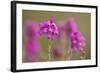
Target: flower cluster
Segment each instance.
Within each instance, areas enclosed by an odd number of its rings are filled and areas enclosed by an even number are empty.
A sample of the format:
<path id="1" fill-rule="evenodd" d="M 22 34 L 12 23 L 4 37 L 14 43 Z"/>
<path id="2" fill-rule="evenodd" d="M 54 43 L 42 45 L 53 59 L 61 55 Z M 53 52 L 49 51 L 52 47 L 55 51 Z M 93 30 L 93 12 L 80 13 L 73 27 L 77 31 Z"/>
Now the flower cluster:
<path id="1" fill-rule="evenodd" d="M 69 35 L 71 43 L 71 48 L 76 52 L 83 51 L 83 49 L 85 45 L 85 39 L 82 34 L 81 32 L 71 32 Z"/>
<path id="2" fill-rule="evenodd" d="M 59 34 L 58 29 L 53 19 L 51 19 L 46 22 L 44 22 L 40 23 L 40 32 L 39 30 L 40 34 L 46 34 L 48 38 L 48 39 L 52 39 L 58 35 Z"/>
<path id="3" fill-rule="evenodd" d="M 85 39 L 81 32 L 78 31 L 75 21 L 71 18 L 69 18 L 67 22 L 67 24 L 68 32 L 67 30 L 68 35 L 71 45 L 72 50 L 76 52 L 83 51 L 83 49 L 85 45 Z"/>
<path id="4" fill-rule="evenodd" d="M 40 50 L 39 45 L 39 43 L 37 41 L 37 37 L 38 33 L 37 35 L 38 29 L 36 23 L 35 23 L 32 21 L 26 21 L 24 25 L 25 25 L 25 30 L 27 37 L 27 41 L 25 46 L 26 48 L 26 54 L 28 61 L 36 61 L 37 57 L 38 54 Z"/>

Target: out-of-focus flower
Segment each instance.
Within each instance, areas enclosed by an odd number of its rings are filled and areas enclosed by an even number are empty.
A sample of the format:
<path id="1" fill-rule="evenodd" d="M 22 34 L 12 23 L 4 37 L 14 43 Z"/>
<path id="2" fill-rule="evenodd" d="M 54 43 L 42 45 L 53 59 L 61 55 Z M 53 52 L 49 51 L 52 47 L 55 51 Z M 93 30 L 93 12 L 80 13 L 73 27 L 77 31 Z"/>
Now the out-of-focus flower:
<path id="1" fill-rule="evenodd" d="M 28 52 L 34 54 L 32 55 L 37 54 L 38 54 L 39 50 L 39 46 L 36 40 L 35 42 L 33 39 L 29 39 L 31 40 L 28 40 L 26 45 L 27 51 Z"/>
<path id="2" fill-rule="evenodd" d="M 82 34 L 81 32 L 71 32 L 69 35 L 71 43 L 71 48 L 76 52 L 83 51 L 85 44 L 85 39 Z"/>
<path id="3" fill-rule="evenodd" d="M 25 22 L 24 26 L 25 24 L 25 29 L 24 29 L 27 36 L 28 36 L 27 39 L 26 44 L 25 42 L 26 54 L 28 61 L 36 61 L 38 53 L 40 52 L 40 48 L 37 40 L 38 32 L 38 25 L 35 23 L 31 21 L 29 21 Z"/>
<path id="4" fill-rule="evenodd" d="M 77 25 L 73 18 L 69 17 L 71 18 L 68 18 L 67 23 L 67 27 L 66 25 L 67 28 L 68 33 L 69 32 L 73 32 L 77 31 Z"/>
<path id="5" fill-rule="evenodd" d="M 40 32 L 39 30 L 40 34 L 46 34 L 48 38 L 48 39 L 52 39 L 58 35 L 59 34 L 58 29 L 53 19 L 51 19 L 46 22 L 44 22 L 40 23 Z"/>
<path id="6" fill-rule="evenodd" d="M 71 47 L 73 51 L 78 52 L 83 51 L 85 44 L 85 39 L 81 32 L 78 31 L 76 23 L 73 19 L 74 18 L 69 18 L 67 22 L 67 26 L 66 24 L 67 30 L 66 28 L 67 34 L 68 36 L 70 41 Z"/>
<path id="7" fill-rule="evenodd" d="M 33 39 L 31 39 L 27 41 L 26 46 L 26 53 L 28 61 L 36 61 L 38 53 L 39 53 L 40 49 L 38 44 L 36 40 L 35 42 Z"/>
<path id="8" fill-rule="evenodd" d="M 31 21 L 27 21 L 23 24 L 25 24 L 25 31 L 29 39 L 32 38 L 36 39 L 38 37 L 38 33 L 39 27 L 35 22 Z"/>
<path id="9" fill-rule="evenodd" d="M 52 51 L 54 58 L 61 58 L 63 54 L 63 53 L 61 49 L 62 48 L 56 48 L 58 47 L 54 48 L 53 47 Z"/>

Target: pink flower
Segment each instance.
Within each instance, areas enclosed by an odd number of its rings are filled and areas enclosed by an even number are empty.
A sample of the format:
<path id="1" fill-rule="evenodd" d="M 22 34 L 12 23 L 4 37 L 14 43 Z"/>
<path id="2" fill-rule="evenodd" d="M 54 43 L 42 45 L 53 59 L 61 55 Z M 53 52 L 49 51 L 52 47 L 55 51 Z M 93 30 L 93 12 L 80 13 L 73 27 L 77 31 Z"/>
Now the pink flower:
<path id="1" fill-rule="evenodd" d="M 85 39 L 82 34 L 81 32 L 71 32 L 69 35 L 69 36 L 71 43 L 71 47 L 73 51 L 78 52 L 83 50 L 85 45 Z"/>
<path id="2" fill-rule="evenodd" d="M 76 23 L 73 19 L 74 18 L 69 18 L 67 22 L 67 26 L 66 24 L 67 29 L 65 29 L 67 32 L 67 34 L 69 38 L 71 45 L 72 50 L 76 52 L 78 52 L 83 51 L 85 44 L 85 39 L 81 32 L 78 31 Z"/>
<path id="3" fill-rule="evenodd" d="M 73 18 L 69 17 L 67 21 L 67 27 L 66 25 L 68 32 L 74 32 L 78 30 L 77 27 L 77 25 Z"/>
<path id="4" fill-rule="evenodd" d="M 52 51 L 54 58 L 58 58 L 62 57 L 63 53 L 61 49 L 62 48 L 56 48 L 58 47 L 54 48 L 53 49 Z"/>
<path id="5" fill-rule="evenodd" d="M 37 57 L 40 50 L 39 45 L 37 42 L 38 41 L 33 41 L 33 39 L 31 39 L 27 41 L 26 46 L 26 54 L 28 61 L 33 61 L 33 62 L 37 60 L 38 57 Z"/>
<path id="6" fill-rule="evenodd" d="M 26 44 L 27 52 L 29 52 L 29 55 L 31 52 L 34 56 L 34 54 L 38 54 L 39 50 L 39 46 L 36 40 L 35 42 L 33 39 L 29 39 Z"/>
<path id="7" fill-rule="evenodd" d="M 40 23 L 40 32 L 39 30 L 40 34 L 46 34 L 48 38 L 48 39 L 52 39 L 59 34 L 58 29 L 55 23 L 54 24 L 54 20 L 51 19 L 46 22 L 44 22 Z"/>
<path id="8" fill-rule="evenodd" d="M 31 21 L 27 21 L 23 24 L 25 25 L 25 30 L 24 28 L 25 33 L 28 37 L 27 36 L 27 41 L 25 45 L 26 52 L 26 56 L 28 60 L 29 61 L 33 61 L 31 62 L 36 61 L 38 53 L 40 52 L 40 49 L 39 44 L 37 40 L 38 34 L 38 25 L 35 23 Z"/>
<path id="9" fill-rule="evenodd" d="M 25 27 L 25 31 L 28 37 L 28 38 L 32 38 L 36 39 L 38 37 L 38 33 L 39 27 L 37 24 L 32 21 L 28 20 L 30 21 L 27 21 L 24 23 Z"/>

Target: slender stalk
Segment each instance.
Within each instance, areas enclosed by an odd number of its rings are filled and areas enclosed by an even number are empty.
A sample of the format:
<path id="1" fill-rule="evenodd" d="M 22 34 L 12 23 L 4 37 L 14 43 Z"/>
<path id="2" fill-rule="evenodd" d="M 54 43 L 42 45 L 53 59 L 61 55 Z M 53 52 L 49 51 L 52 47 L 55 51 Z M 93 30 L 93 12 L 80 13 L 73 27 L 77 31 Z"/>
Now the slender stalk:
<path id="1" fill-rule="evenodd" d="M 51 40 L 49 40 L 48 49 L 48 59 L 50 62 L 51 58 Z"/>
<path id="2" fill-rule="evenodd" d="M 68 56 L 69 54 L 68 59 L 69 60 L 71 60 L 72 54 L 72 50 L 70 48 L 68 51 Z"/>
<path id="3" fill-rule="evenodd" d="M 72 53 L 70 40 L 69 39 L 69 44 L 68 53 L 69 57 L 68 55 L 68 60 L 70 60 L 72 56 Z"/>

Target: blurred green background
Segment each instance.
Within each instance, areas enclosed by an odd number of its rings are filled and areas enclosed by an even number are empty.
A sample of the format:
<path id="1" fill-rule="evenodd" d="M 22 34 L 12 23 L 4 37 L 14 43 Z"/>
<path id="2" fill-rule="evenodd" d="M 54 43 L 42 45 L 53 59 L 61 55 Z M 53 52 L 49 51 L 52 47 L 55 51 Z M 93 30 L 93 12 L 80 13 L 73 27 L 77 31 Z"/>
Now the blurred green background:
<path id="1" fill-rule="evenodd" d="M 86 46 L 84 48 L 86 53 L 85 55 L 85 59 L 90 59 L 91 57 L 91 46 L 90 48 L 91 44 L 90 45 L 91 41 L 91 35 L 90 37 L 91 33 L 90 35 L 91 31 L 91 22 L 90 24 L 91 20 L 91 15 L 90 13 L 86 13 L 72 12 L 62 12 L 48 11 L 44 11 L 28 10 L 23 10 L 22 13 L 22 17 L 23 23 L 28 20 L 31 20 L 37 23 L 38 23 L 49 20 L 50 18 L 54 18 L 55 21 L 57 25 L 61 25 L 66 23 L 68 17 L 70 17 L 74 18 L 75 22 L 76 21 L 78 28 L 79 31 L 82 32 L 86 40 Z M 50 60 L 55 61 L 67 60 L 68 54 L 69 56 L 68 51 L 69 46 L 68 41 L 65 37 L 63 37 L 63 41 L 59 40 L 53 41 L 53 44 L 51 45 L 62 45 L 63 47 L 61 48 L 63 53 L 63 56 L 57 59 L 52 57 L 52 59 Z M 41 61 L 45 62 L 43 61 L 48 61 L 48 48 L 47 50 L 48 46 L 48 40 L 46 38 L 42 37 L 37 41 L 39 42 L 41 47 L 41 51 L 39 55 L 38 62 L 43 62 Z M 23 42 L 22 57 L 22 61 L 25 62 L 29 62 L 26 57 L 26 51 L 24 45 L 25 45 L 24 43 L 24 39 L 25 35 L 23 34 Z M 71 58 L 71 60 L 80 60 L 80 57 L 81 53 L 78 54 L 73 52 L 73 54 Z M 23 24 L 23 28 L 25 25 L 26 24 Z M 24 34 L 24 31 L 22 31 L 23 32 Z"/>

